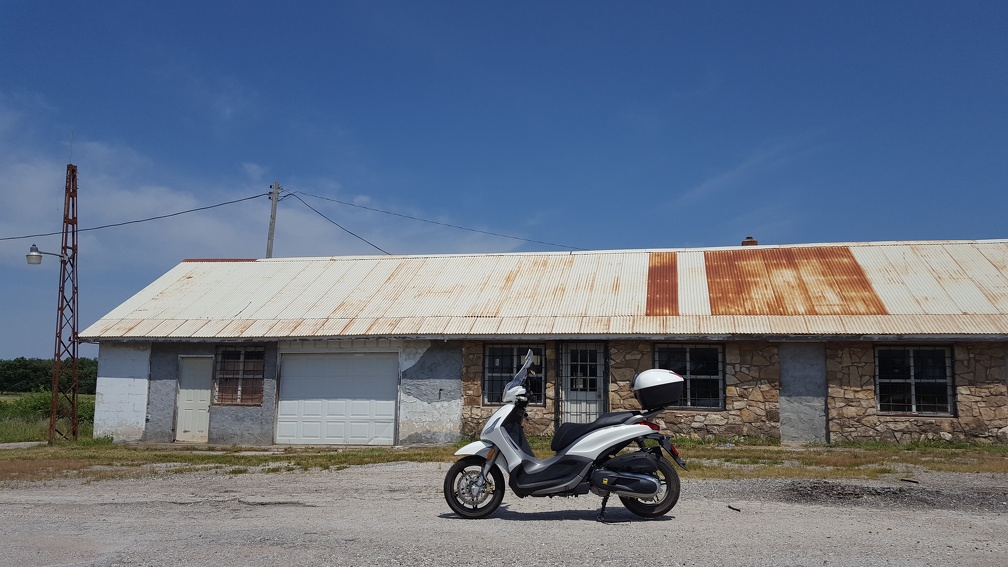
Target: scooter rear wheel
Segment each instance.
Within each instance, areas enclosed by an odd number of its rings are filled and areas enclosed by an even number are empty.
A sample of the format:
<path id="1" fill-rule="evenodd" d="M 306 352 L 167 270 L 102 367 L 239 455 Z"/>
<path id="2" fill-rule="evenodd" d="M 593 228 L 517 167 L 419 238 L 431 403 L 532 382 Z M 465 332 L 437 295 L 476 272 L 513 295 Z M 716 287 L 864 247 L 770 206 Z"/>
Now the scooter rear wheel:
<path id="1" fill-rule="evenodd" d="M 496 465 L 492 466 L 484 484 L 480 486 L 482 470 L 487 460 L 477 456 L 470 456 L 459 460 L 450 467 L 445 477 L 443 490 L 446 501 L 453 511 L 465 518 L 473 519 L 486 517 L 495 511 L 502 502 L 505 490 L 503 474 Z"/>
<path id="2" fill-rule="evenodd" d="M 630 497 L 620 497 L 621 502 L 630 511 L 638 516 L 650 518 L 663 515 L 674 507 L 680 497 L 680 480 L 676 471 L 666 459 L 660 458 L 658 462 L 658 470 L 654 473 L 662 485 L 662 489 L 652 499 L 642 499 Z"/>

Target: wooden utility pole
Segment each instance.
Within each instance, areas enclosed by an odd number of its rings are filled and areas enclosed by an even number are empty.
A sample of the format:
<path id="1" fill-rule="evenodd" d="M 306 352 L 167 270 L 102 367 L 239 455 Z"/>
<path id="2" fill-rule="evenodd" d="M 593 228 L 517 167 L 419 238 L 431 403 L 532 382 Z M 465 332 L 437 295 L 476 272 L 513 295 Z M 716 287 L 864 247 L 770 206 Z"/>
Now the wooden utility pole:
<path id="1" fill-rule="evenodd" d="M 274 182 L 271 187 L 272 189 L 270 196 L 272 202 L 266 253 L 266 258 L 272 258 L 273 250 L 273 245 L 276 215 L 279 192 L 281 188 L 278 182 Z"/>
<path id="2" fill-rule="evenodd" d="M 61 274 L 53 366 L 52 391 L 49 434 L 48 443 L 53 446 L 57 435 L 64 439 L 78 441 L 78 395 L 79 375 L 78 352 L 78 317 L 77 238 L 78 234 L 77 211 L 77 167 L 68 163 L 66 175 L 64 214 L 61 255 Z"/>

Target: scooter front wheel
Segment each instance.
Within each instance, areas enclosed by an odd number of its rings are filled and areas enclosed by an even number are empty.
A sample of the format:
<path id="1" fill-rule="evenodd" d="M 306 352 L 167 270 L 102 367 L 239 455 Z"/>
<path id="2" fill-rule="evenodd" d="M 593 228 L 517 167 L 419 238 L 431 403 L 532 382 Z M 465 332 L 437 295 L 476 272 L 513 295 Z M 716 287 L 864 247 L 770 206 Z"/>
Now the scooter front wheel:
<path id="1" fill-rule="evenodd" d="M 496 465 L 492 466 L 486 479 L 482 480 L 482 469 L 486 462 L 484 458 L 476 456 L 470 456 L 459 460 L 449 468 L 444 481 L 444 496 L 451 509 L 462 517 L 472 519 L 486 517 L 495 511 L 502 502 L 505 490 L 503 474 Z"/>

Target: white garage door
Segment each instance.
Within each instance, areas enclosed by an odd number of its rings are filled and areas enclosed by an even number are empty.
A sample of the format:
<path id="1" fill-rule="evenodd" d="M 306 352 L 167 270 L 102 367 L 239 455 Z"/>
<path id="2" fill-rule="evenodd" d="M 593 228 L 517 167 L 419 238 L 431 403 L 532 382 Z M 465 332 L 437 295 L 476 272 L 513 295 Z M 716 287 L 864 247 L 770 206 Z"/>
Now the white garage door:
<path id="1" fill-rule="evenodd" d="M 283 354 L 281 360 L 280 387 L 276 433 L 276 443 L 281 444 L 322 444 L 389 445 L 394 444 L 398 372 L 398 355 L 394 353 L 341 354 Z"/>

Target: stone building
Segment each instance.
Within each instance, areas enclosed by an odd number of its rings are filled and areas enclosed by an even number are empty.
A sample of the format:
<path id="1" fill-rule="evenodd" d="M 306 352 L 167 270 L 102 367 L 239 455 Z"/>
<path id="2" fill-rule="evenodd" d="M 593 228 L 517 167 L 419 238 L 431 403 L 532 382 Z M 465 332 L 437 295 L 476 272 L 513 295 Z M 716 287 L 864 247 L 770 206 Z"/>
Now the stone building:
<path id="1" fill-rule="evenodd" d="M 661 414 L 662 423 L 671 433 L 704 437 L 757 437 L 789 443 L 873 440 L 900 442 L 922 438 L 1008 440 L 1008 240 L 761 246 L 747 239 L 744 246 L 700 249 L 184 261 L 81 333 L 81 339 L 99 343 L 99 370 L 95 433 L 119 440 L 181 441 L 238 444 L 385 444 L 444 443 L 475 434 L 500 403 L 501 390 L 530 348 L 536 356 L 529 433 L 550 434 L 561 422 L 587 422 L 603 412 L 637 408 L 630 385 L 637 372 L 658 366 L 682 373 L 687 383 L 680 403 Z"/>

